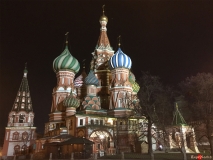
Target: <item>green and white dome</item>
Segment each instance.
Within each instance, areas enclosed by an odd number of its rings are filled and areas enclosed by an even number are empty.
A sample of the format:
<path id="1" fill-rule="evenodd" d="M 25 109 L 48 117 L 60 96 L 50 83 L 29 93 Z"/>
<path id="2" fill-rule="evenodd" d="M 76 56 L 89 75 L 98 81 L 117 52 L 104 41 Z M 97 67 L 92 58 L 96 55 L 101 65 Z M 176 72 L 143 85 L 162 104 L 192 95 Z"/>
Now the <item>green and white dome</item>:
<path id="1" fill-rule="evenodd" d="M 71 95 L 64 99 L 66 100 L 63 101 L 63 105 L 66 107 L 71 107 L 78 108 L 80 104 L 80 102 L 77 98 L 73 97 L 72 93 L 69 94 Z"/>
<path id="2" fill-rule="evenodd" d="M 77 59 L 73 57 L 69 51 L 67 43 L 66 46 L 64 50 L 53 62 L 53 68 L 54 72 L 58 72 L 60 70 L 73 70 L 76 74 L 79 71 L 80 67 L 80 65 Z"/>

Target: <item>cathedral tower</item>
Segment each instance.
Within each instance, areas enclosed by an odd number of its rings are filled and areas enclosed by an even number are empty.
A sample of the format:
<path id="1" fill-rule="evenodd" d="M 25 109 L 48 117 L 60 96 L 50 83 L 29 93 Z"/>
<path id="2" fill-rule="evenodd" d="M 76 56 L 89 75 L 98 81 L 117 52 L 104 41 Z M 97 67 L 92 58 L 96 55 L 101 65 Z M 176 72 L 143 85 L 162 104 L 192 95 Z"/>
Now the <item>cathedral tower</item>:
<path id="1" fill-rule="evenodd" d="M 124 53 L 123 52 L 120 47 L 120 43 L 119 42 L 119 47 L 117 52 L 110 58 L 109 65 L 111 69 L 112 78 L 110 92 L 110 102 L 109 109 L 110 109 L 109 113 L 110 115 L 114 115 L 116 117 L 125 117 L 128 115 L 129 117 L 132 113 L 132 110 L 129 108 L 132 106 L 129 106 L 128 101 L 131 100 L 132 92 L 132 85 L 129 80 L 129 76 L 130 70 L 132 63 L 131 59 Z"/>
<path id="2" fill-rule="evenodd" d="M 58 129 L 62 126 L 65 126 L 64 118 L 66 114 L 66 108 L 63 104 L 63 101 L 68 95 L 69 97 L 71 90 L 73 95 L 75 98 L 76 94 L 74 88 L 74 84 L 73 82 L 75 75 L 79 70 L 80 69 L 80 65 L 77 59 L 71 55 L 71 54 L 68 48 L 68 32 L 66 35 L 66 45 L 64 50 L 53 62 L 53 69 L 56 74 L 57 79 L 57 83 L 56 87 L 54 87 L 52 95 L 52 103 L 51 112 L 49 115 L 49 122 L 45 124 L 45 134 L 52 130 Z"/>
<path id="3" fill-rule="evenodd" d="M 28 153 L 29 149 L 33 142 L 33 139 L 36 127 L 33 127 L 34 123 L 34 115 L 33 111 L 32 104 L 29 87 L 28 84 L 27 76 L 28 70 L 27 72 L 27 67 L 25 67 L 24 72 L 23 78 L 12 108 L 11 112 L 9 113 L 7 126 L 5 129 L 5 134 L 3 150 L 3 156 L 10 156 L 24 154 Z"/>
<path id="4" fill-rule="evenodd" d="M 100 18 L 99 21 L 101 25 L 100 31 L 100 35 L 94 52 L 92 53 L 93 57 L 91 63 L 91 70 L 93 70 L 99 81 L 99 85 L 97 88 L 97 92 L 100 97 L 101 101 L 101 107 L 105 109 L 108 109 L 109 103 L 109 85 L 111 78 L 111 74 L 109 69 L 108 68 L 108 62 L 110 58 L 114 53 L 114 52 L 110 44 L 107 34 L 107 29 L 106 27 L 108 22 L 108 18 L 105 16 L 104 11 L 104 5 L 103 8 L 103 14 Z"/>

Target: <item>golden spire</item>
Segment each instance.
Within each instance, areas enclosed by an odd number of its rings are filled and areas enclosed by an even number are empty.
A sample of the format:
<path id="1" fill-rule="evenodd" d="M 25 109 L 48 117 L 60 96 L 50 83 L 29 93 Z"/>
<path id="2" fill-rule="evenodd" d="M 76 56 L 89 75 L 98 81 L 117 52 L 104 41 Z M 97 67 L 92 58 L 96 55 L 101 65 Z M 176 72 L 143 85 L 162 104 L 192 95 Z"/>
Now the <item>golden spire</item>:
<path id="1" fill-rule="evenodd" d="M 119 35 L 118 38 L 118 46 L 120 49 L 121 43 L 121 35 Z"/>
<path id="2" fill-rule="evenodd" d="M 102 16 L 101 16 L 99 21 L 104 21 L 108 22 L 108 19 L 105 15 L 105 10 L 104 9 L 105 5 L 102 6 L 103 14 Z"/>

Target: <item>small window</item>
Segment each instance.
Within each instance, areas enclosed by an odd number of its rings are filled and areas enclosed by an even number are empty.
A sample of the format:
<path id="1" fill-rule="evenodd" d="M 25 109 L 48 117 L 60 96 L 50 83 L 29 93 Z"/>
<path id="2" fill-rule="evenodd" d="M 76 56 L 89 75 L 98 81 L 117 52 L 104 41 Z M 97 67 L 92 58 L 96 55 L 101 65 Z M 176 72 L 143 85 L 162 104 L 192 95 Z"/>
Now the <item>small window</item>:
<path id="1" fill-rule="evenodd" d="M 25 92 L 23 92 L 23 96 L 25 96 Z"/>
<path id="2" fill-rule="evenodd" d="M 92 118 L 91 122 L 92 126 L 94 124 L 94 120 Z"/>
<path id="3" fill-rule="evenodd" d="M 83 119 L 80 119 L 80 125 L 83 125 Z"/>
<path id="4" fill-rule="evenodd" d="M 100 120 L 100 125 L 103 125 L 103 120 Z"/>
<path id="5" fill-rule="evenodd" d="M 31 105 L 29 103 L 28 105 L 28 109 L 31 109 Z"/>
<path id="6" fill-rule="evenodd" d="M 30 98 L 28 98 L 28 103 L 30 103 Z"/>
<path id="7" fill-rule="evenodd" d="M 22 140 L 28 140 L 28 134 L 29 133 L 26 132 L 22 133 Z"/>
<path id="8" fill-rule="evenodd" d="M 99 120 L 96 120 L 96 124 L 98 125 L 99 124 Z"/>
<path id="9" fill-rule="evenodd" d="M 16 102 L 19 102 L 19 98 L 18 99 L 17 97 Z"/>
<path id="10" fill-rule="evenodd" d="M 118 107 L 121 108 L 121 104 L 122 100 L 120 98 L 118 101 Z"/>
<path id="11" fill-rule="evenodd" d="M 19 117 L 19 123 L 24 123 L 25 115 L 20 114 Z"/>
<path id="12" fill-rule="evenodd" d="M 100 144 L 97 144 L 97 148 L 100 149 Z"/>
<path id="13" fill-rule="evenodd" d="M 120 74 L 117 75 L 118 79 L 119 81 L 120 79 Z"/>
<path id="14" fill-rule="evenodd" d="M 121 120 L 120 125 L 122 125 L 122 121 Z"/>
<path id="15" fill-rule="evenodd" d="M 23 97 L 22 100 L 22 102 L 25 102 L 25 97 Z"/>
<path id="16" fill-rule="evenodd" d="M 21 105 L 22 110 L 23 109 L 24 109 L 25 104 L 23 102 Z"/>
<path id="17" fill-rule="evenodd" d="M 11 139 L 15 140 L 18 140 L 19 138 L 19 134 L 20 133 L 16 132 L 14 133 L 13 134 L 13 138 Z"/>
<path id="18" fill-rule="evenodd" d="M 18 105 L 16 104 L 15 104 L 15 108 L 16 110 Z"/>
<path id="19" fill-rule="evenodd" d="M 94 89 L 92 87 L 91 89 L 91 93 L 94 93 Z"/>

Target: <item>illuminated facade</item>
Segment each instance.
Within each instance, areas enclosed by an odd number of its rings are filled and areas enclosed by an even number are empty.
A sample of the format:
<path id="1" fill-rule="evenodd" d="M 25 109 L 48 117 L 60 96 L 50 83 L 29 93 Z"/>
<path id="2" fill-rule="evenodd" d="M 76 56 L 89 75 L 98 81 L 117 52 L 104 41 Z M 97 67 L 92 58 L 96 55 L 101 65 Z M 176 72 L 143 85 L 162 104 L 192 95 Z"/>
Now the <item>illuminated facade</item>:
<path id="1" fill-rule="evenodd" d="M 5 129 L 5 135 L 2 156 L 6 156 L 23 155 L 27 154 L 32 144 L 34 139 L 34 135 L 36 127 L 32 126 L 34 125 L 34 115 L 33 111 L 32 104 L 29 87 L 28 85 L 27 74 L 28 72 L 26 67 L 25 66 L 23 78 L 12 108 L 11 112 L 9 113 L 7 126 Z"/>
<path id="2" fill-rule="evenodd" d="M 64 143 L 68 144 L 69 138 L 62 138 L 62 135 L 67 135 L 75 137 L 82 137 L 88 139 L 94 143 L 92 151 L 98 153 L 104 152 L 107 154 L 114 154 L 122 152 L 133 152 L 148 153 L 147 136 L 147 122 L 146 118 L 136 114 L 134 109 L 139 103 L 137 95 L 140 88 L 136 81 L 135 77 L 131 70 L 132 63 L 131 58 L 122 51 L 120 41 L 117 50 L 114 54 L 107 35 L 107 28 L 108 18 L 103 14 L 99 21 L 101 26 L 100 31 L 100 35 L 95 49 L 92 53 L 92 59 L 90 63 L 90 70 L 88 74 L 85 71 L 85 65 L 83 65 L 81 74 L 77 77 L 75 77 L 81 66 L 78 61 L 69 51 L 67 40 L 65 50 L 53 61 L 53 69 L 56 74 L 57 79 L 57 83 L 53 90 L 52 97 L 52 103 L 51 112 L 49 115 L 49 121 L 45 125 L 45 129 L 44 133 L 45 137 L 36 141 L 36 152 L 41 152 L 45 145 L 49 146 L 57 144 L 60 153 L 57 154 L 69 155 L 70 152 L 83 152 L 84 146 L 76 147 L 72 145 L 64 146 Z M 164 144 L 163 135 L 153 124 L 152 129 L 152 148 L 154 151 L 159 149 L 160 146 L 171 149 L 178 149 L 181 147 L 180 138 L 180 132 L 183 135 L 186 152 L 199 152 L 197 148 L 193 129 L 185 124 L 179 126 L 179 122 L 176 122 L 174 126 L 167 128 L 167 144 Z M 181 117 L 180 112 L 176 109 L 177 117 Z M 193 135 L 187 141 L 186 136 L 189 135 Z M 175 126 L 177 131 L 173 131 Z M 80 148 L 79 151 L 74 149 Z M 55 154 L 52 149 L 51 153 Z"/>
<path id="3" fill-rule="evenodd" d="M 139 85 L 136 83 L 134 74 L 130 71 L 132 64 L 131 58 L 121 50 L 120 44 L 116 53 L 114 53 L 109 41 L 107 34 L 107 25 L 108 19 L 103 13 L 99 21 L 101 26 L 100 31 L 100 35 L 95 49 L 92 55 L 92 59 L 90 65 L 90 71 L 87 76 L 85 70 L 85 66 L 83 65 L 82 73 L 77 77 L 75 79 L 75 74 L 80 70 L 80 64 L 70 53 L 68 47 L 68 41 L 66 41 L 66 46 L 63 52 L 53 61 L 53 68 L 57 77 L 57 85 L 53 88 L 51 113 L 49 115 L 49 121 L 45 125 L 45 134 L 46 140 L 37 140 L 36 146 L 36 152 L 42 151 L 42 146 L 46 143 L 53 142 L 50 137 L 54 137 L 65 134 L 77 137 L 84 137 L 94 142 L 93 148 L 93 152 L 98 152 L 103 151 L 109 154 L 115 154 L 116 150 L 129 152 L 134 151 L 134 138 L 130 135 L 133 133 L 132 128 L 133 124 L 139 123 L 139 119 L 134 117 L 133 106 L 138 102 L 137 93 L 139 90 Z"/>

